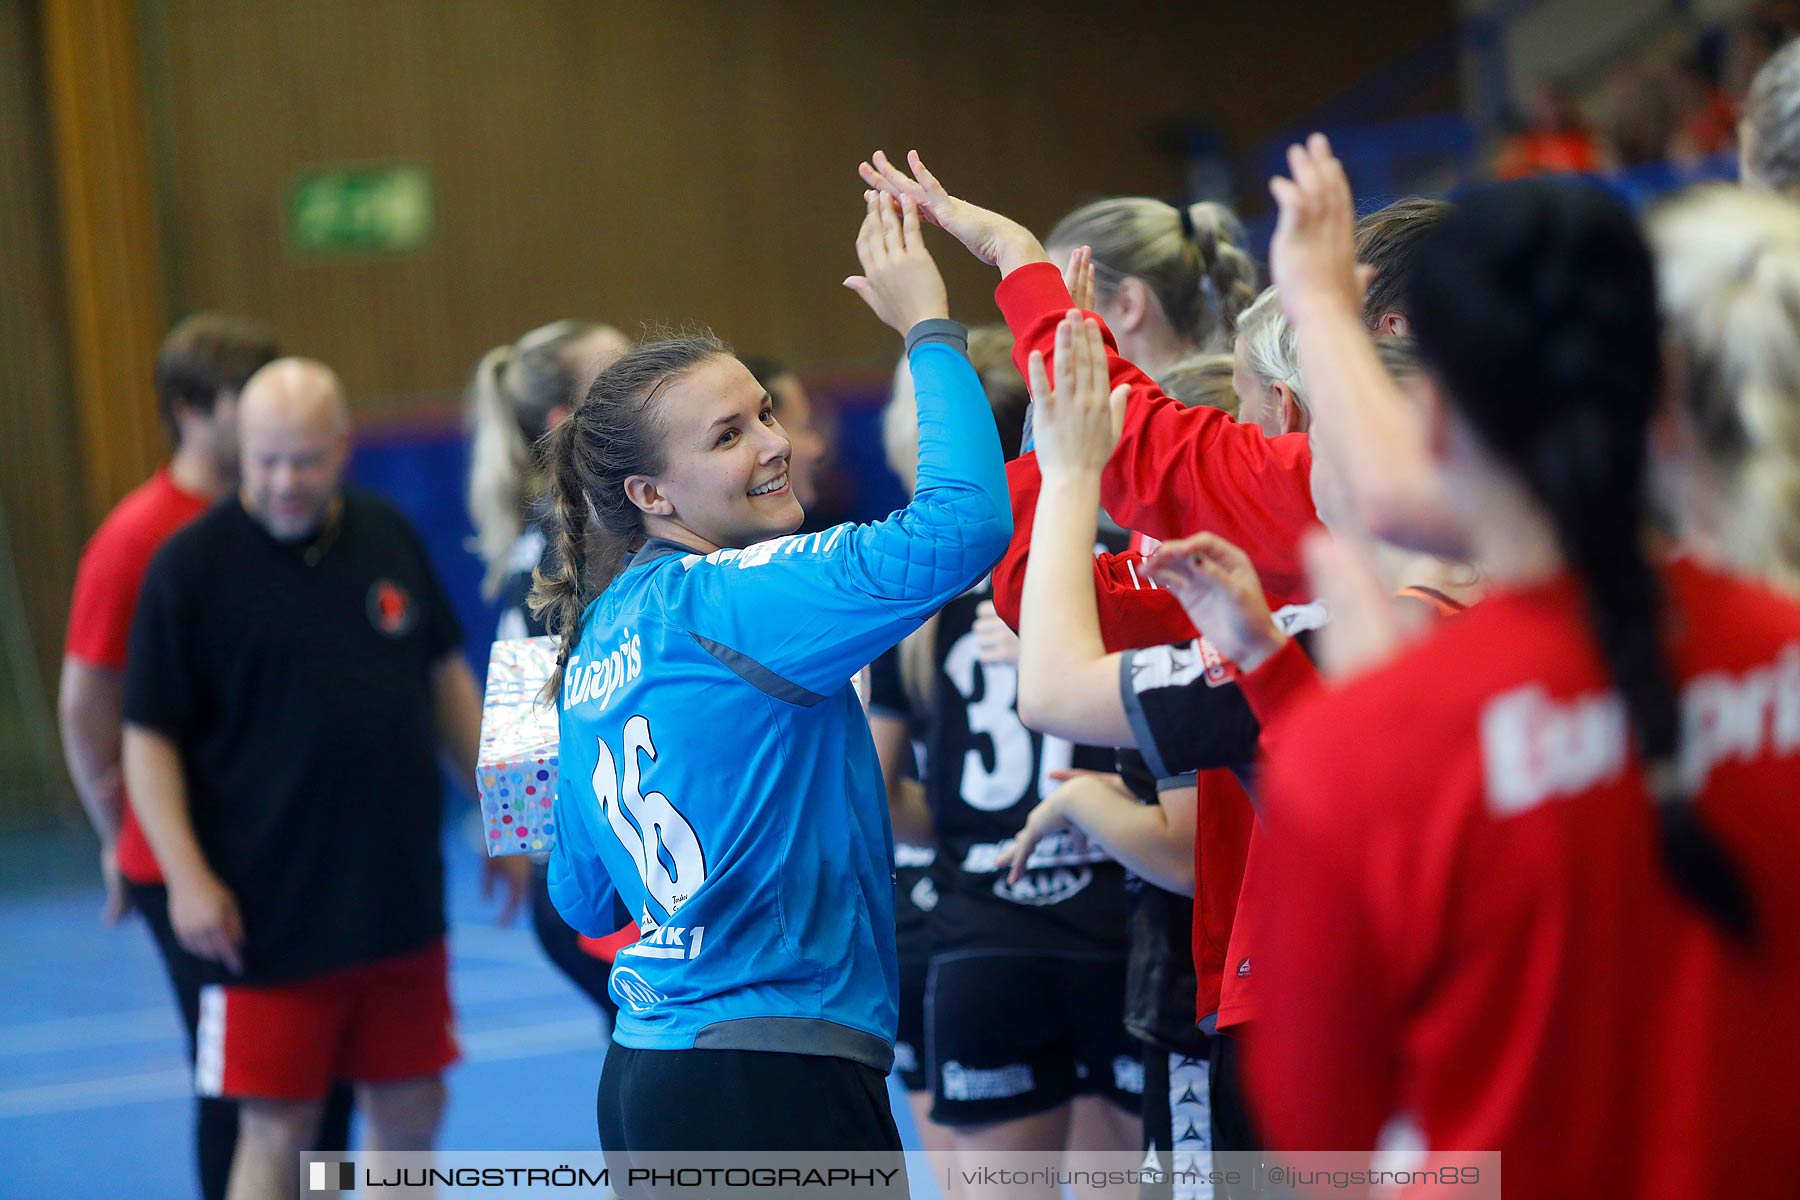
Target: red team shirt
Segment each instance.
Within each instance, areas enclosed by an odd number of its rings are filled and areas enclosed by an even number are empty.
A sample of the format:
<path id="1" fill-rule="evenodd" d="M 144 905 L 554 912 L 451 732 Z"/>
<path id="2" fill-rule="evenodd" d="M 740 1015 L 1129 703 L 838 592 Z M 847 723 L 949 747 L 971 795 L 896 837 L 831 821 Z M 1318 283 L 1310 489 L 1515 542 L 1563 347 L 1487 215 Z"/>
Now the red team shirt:
<path id="1" fill-rule="evenodd" d="M 1250 1022 L 1255 1016 L 1255 980 L 1253 950 L 1258 934 L 1259 907 L 1254 897 L 1268 884 L 1264 876 L 1264 837 L 1259 824 L 1251 831 L 1242 877 L 1242 899 L 1229 931 L 1229 944 L 1223 962 L 1223 978 L 1218 1003 L 1217 1028 L 1222 1031 Z M 1290 638 L 1277 653 L 1253 672 L 1236 678 L 1262 729 L 1258 744 L 1264 756 L 1275 752 L 1284 716 L 1297 708 L 1321 686 L 1321 678 L 1297 640 Z M 1404 588 L 1397 595 L 1425 605 L 1437 618 L 1446 618 L 1466 610 L 1466 606 L 1430 589 Z"/>
<path id="2" fill-rule="evenodd" d="M 1216 1013 L 1215 1028 L 1226 1027 L 1225 1000 L 1228 990 L 1230 961 L 1228 950 L 1241 913 L 1240 903 L 1248 856 L 1254 844 L 1255 812 L 1240 780 L 1230 770 L 1210 769 L 1196 772 L 1196 824 L 1193 853 L 1194 881 L 1191 952 L 1196 974 L 1195 1018 L 1202 1021 Z"/>
<path id="3" fill-rule="evenodd" d="M 1124 428 L 1102 478 L 1102 504 L 1116 522 L 1154 538 L 1179 538 L 1207 528 L 1241 547 L 1255 564 L 1275 606 L 1304 595 L 1306 578 L 1300 563 L 1300 538 L 1319 523 L 1312 502 L 1312 453 L 1305 433 L 1270 437 L 1214 408 L 1188 408 L 1119 354 L 1109 329 L 1102 328 L 1112 382 L 1130 385 Z M 1197 776 L 1199 836 L 1193 845 L 1193 965 L 1200 983 L 1194 1011 L 1206 1017 L 1218 1006 L 1220 1025 L 1227 1024 L 1219 988 L 1229 997 L 1234 962 L 1226 953 L 1251 840 L 1251 811 L 1236 776 L 1212 769 Z M 1196 632 L 1179 602 L 1143 575 L 1143 551 L 1094 557 L 1094 585 L 1107 652 L 1192 639 Z M 1023 375 L 1033 348 L 1051 361 L 1059 322 L 1074 304 L 1054 264 L 1033 262 L 1005 278 L 993 295 L 1013 336 L 1013 361 Z M 994 607 L 1000 618 L 1019 629 L 1019 609 L 1042 477 L 1034 452 L 1006 463 L 1006 485 L 1012 494 L 1013 539 L 994 571 Z"/>
<path id="4" fill-rule="evenodd" d="M 1310 490 L 1311 454 L 1306 434 L 1272 438 L 1216 409 L 1186 406 L 1165 394 L 1155 381 L 1117 353 L 1112 334 L 1102 326 L 1111 381 L 1131 386 L 1122 435 L 1102 478 L 1102 504 L 1119 524 L 1159 540 L 1211 530 L 1240 546 L 1256 565 L 1275 607 L 1304 595 L 1305 581 L 1298 550 L 1301 537 L 1318 523 Z M 1196 1014 L 1211 1015 L 1232 983 L 1227 952 L 1252 833 L 1251 809 L 1240 784 L 1228 770 L 1198 772 L 1193 953 L 1199 985 Z M 1145 553 L 1136 550 L 1095 558 L 1096 591 L 1103 643 L 1109 652 L 1193 639 L 1197 633 L 1174 595 L 1155 587 L 1141 571 Z M 1015 341 L 1014 362 L 1023 375 L 1032 349 L 1052 359 L 1056 327 L 1073 305 L 1065 284 L 1053 264 L 1023 266 L 1001 281 L 995 297 Z M 1008 483 L 1015 520 L 1013 540 L 992 575 L 996 613 L 1016 629 L 1041 478 L 1035 455 L 1029 452 L 1008 464 Z"/>
<path id="5" fill-rule="evenodd" d="M 1257 428 L 1209 407 L 1188 408 L 1162 391 L 1152 378 L 1117 353 L 1112 334 L 1102 325 L 1111 382 L 1131 387 L 1123 432 L 1102 476 L 1102 506 L 1122 527 L 1165 540 L 1209 529 L 1242 548 L 1255 564 L 1267 590 L 1284 604 L 1305 594 L 1305 578 L 1298 551 L 1299 539 L 1318 523 L 1310 490 L 1311 454 L 1305 433 L 1268 438 Z M 1138 554 L 1126 554 L 1097 559 L 1096 572 L 1103 630 L 1116 633 L 1121 649 L 1187 639 L 1195 633 L 1172 596 L 1142 588 Z M 1061 276 L 1051 263 L 1021 266 L 998 285 L 995 299 L 1015 339 L 1014 362 L 1023 374 L 1032 349 L 1052 360 L 1055 328 L 1073 305 Z M 1008 477 L 1015 515 L 1015 537 L 994 573 L 996 611 L 1015 628 L 1040 474 L 1033 453 L 1009 463 Z"/>
<path id="6" fill-rule="evenodd" d="M 211 506 L 209 497 L 186 492 L 176 485 L 165 466 L 131 492 L 107 516 L 88 543 L 80 560 L 71 605 L 64 653 L 90 667 L 124 673 L 127 644 L 143 578 L 155 553 L 172 534 Z M 136 884 L 158 884 L 164 879 L 137 822 L 127 797 L 122 809 L 117 855 L 121 874 Z"/>
<path id="7" fill-rule="evenodd" d="M 1343 687 L 1322 689 L 1281 721 L 1262 786 L 1269 886 L 1259 892 L 1258 1016 L 1248 1058 L 1251 1087 L 1273 1146 L 1309 1150 L 1370 1148 L 1389 1117 L 1406 1116 L 1437 1150 L 1501 1150 L 1508 1195 L 1548 1197 L 1800 1196 L 1800 1019 L 1800 605 L 1759 586 L 1683 561 L 1665 568 L 1674 672 L 1682 687 L 1684 771 L 1707 823 L 1726 843 L 1747 880 L 1762 927 L 1754 950 L 1737 950 L 1667 882 L 1658 848 L 1656 822 L 1620 707 L 1586 624 L 1586 601 L 1570 579 L 1494 595 L 1383 666 Z"/>
<path id="8" fill-rule="evenodd" d="M 1256 1017 L 1254 948 L 1261 918 L 1258 899 L 1265 885 L 1265 838 L 1259 818 L 1249 832 L 1241 880 L 1240 902 L 1228 931 L 1229 941 L 1222 960 L 1222 977 L 1217 998 L 1217 1029 L 1223 1031 L 1247 1024 Z M 1238 683 L 1262 727 L 1259 744 L 1265 756 L 1275 751 L 1281 736 L 1282 716 L 1299 708 L 1320 686 L 1320 677 L 1296 638 L 1291 638 L 1256 671 L 1238 676 Z"/>

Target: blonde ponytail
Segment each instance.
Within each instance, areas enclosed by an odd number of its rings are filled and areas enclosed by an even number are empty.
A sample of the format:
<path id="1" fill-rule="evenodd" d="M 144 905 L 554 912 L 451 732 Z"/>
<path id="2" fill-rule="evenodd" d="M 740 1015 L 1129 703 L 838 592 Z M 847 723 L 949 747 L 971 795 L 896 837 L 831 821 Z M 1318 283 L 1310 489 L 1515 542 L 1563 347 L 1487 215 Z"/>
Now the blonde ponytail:
<path id="1" fill-rule="evenodd" d="M 512 346 L 502 346 L 489 351 L 478 364 L 467 395 L 473 428 L 467 507 L 476 532 L 474 548 L 486 567 L 480 590 L 484 599 L 494 600 L 507 574 L 512 549 L 523 530 L 525 505 L 528 493 L 527 481 L 531 471 L 531 452 L 506 393 L 505 376 L 514 354 Z"/>
<path id="2" fill-rule="evenodd" d="M 1729 527 L 1722 531 L 1722 549 L 1740 566 L 1786 588 L 1800 590 L 1800 215 L 1792 201 L 1722 185 L 1692 189 L 1654 213 L 1648 226 L 1656 252 L 1665 331 L 1687 369 L 1682 397 L 1712 468 L 1727 480 L 1732 499 Z"/>
<path id="3" fill-rule="evenodd" d="M 476 533 L 472 547 L 486 566 L 481 591 L 487 600 L 494 600 L 512 569 L 512 552 L 544 483 L 535 444 L 548 432 L 551 414 L 558 409 L 573 410 L 599 370 L 630 348 L 630 342 L 613 327 L 583 321 L 559 320 L 530 331 L 512 345 L 495 348 L 483 356 L 468 387 L 466 401 L 472 433 L 471 465 L 466 496 L 468 512 Z M 585 342 L 592 353 L 576 353 Z"/>

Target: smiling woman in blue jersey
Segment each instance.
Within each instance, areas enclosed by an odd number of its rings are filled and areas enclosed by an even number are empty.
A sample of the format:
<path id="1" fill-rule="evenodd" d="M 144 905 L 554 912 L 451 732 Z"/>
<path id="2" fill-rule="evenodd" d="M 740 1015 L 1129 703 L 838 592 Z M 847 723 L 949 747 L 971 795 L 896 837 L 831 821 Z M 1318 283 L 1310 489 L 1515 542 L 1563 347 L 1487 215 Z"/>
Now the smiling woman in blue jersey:
<path id="1" fill-rule="evenodd" d="M 900 1150 L 883 1077 L 891 1064 L 897 989 L 891 835 L 879 763 L 852 680 L 856 672 L 989 571 L 1007 545 L 1011 527 L 998 434 L 913 209 L 872 194 L 856 245 L 864 273 L 845 281 L 905 341 L 918 392 L 920 459 L 916 499 L 884 521 L 789 537 L 804 517 L 788 479 L 790 445 L 763 389 L 720 341 L 695 335 L 641 345 L 605 371 L 547 445 L 558 540 L 555 574 L 540 578 L 532 601 L 560 635 L 561 773 L 548 887 L 559 910 L 577 930 L 611 933 L 609 879 L 640 923 L 641 942 L 619 956 L 610 984 L 621 1011 L 598 1091 L 599 1136 L 609 1154 L 763 1150 Z"/>

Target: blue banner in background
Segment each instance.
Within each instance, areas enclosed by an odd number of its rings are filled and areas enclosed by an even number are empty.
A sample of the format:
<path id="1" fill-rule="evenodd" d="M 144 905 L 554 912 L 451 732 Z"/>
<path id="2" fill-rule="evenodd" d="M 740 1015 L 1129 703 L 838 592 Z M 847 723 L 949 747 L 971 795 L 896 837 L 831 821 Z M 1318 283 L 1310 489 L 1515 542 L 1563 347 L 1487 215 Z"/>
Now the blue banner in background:
<path id="1" fill-rule="evenodd" d="M 430 559 L 463 627 L 465 649 L 477 679 L 483 679 L 499 613 L 497 607 L 482 601 L 479 589 L 484 567 L 469 546 L 474 533 L 463 501 L 471 454 L 466 433 L 458 426 L 422 426 L 415 429 L 387 431 L 360 441 L 353 451 L 349 472 L 349 482 L 381 494 L 403 511 L 424 542 Z"/>

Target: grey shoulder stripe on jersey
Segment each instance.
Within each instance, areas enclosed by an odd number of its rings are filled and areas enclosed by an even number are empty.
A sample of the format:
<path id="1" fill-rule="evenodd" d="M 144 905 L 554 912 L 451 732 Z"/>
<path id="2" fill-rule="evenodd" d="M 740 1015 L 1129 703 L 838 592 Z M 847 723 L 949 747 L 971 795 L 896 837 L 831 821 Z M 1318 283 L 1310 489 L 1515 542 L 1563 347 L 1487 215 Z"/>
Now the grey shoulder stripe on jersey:
<path id="1" fill-rule="evenodd" d="M 690 630 L 690 634 L 699 646 L 748 683 L 778 700 L 803 707 L 812 707 L 827 698 L 789 680 L 764 665 L 739 651 L 712 640 Z"/>

